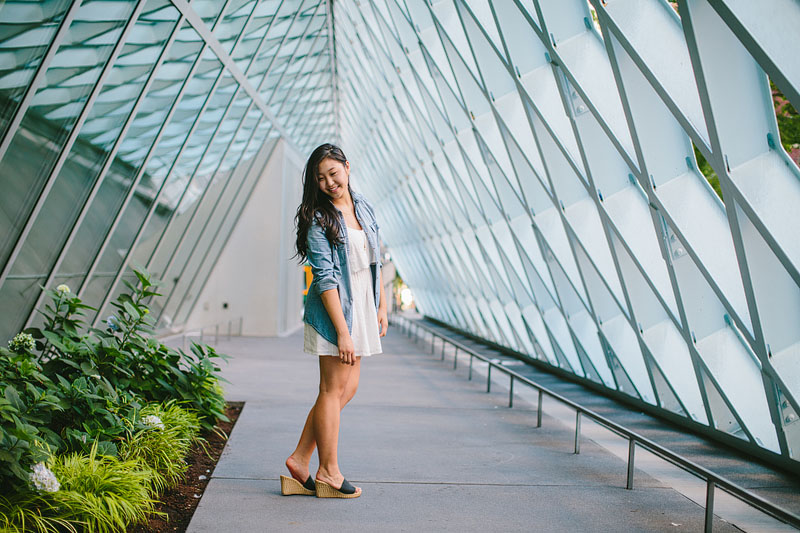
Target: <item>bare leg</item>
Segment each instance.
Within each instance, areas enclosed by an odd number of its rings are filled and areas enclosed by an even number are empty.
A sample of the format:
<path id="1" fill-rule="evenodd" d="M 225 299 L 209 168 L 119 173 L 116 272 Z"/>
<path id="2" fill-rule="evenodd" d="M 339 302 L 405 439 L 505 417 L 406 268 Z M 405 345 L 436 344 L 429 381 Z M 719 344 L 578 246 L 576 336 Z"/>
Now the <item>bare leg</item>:
<path id="1" fill-rule="evenodd" d="M 317 445 L 314 430 L 313 420 L 316 404 L 310 410 L 305 422 L 299 441 L 295 450 L 286 460 L 286 466 L 294 478 L 302 483 L 308 478 L 310 460 Z M 360 376 L 360 363 L 361 357 L 357 357 L 355 365 L 351 367 L 347 381 L 343 391 L 339 398 L 339 411 L 355 396 Z M 338 358 L 330 356 L 326 359 L 335 359 L 338 363 Z"/>

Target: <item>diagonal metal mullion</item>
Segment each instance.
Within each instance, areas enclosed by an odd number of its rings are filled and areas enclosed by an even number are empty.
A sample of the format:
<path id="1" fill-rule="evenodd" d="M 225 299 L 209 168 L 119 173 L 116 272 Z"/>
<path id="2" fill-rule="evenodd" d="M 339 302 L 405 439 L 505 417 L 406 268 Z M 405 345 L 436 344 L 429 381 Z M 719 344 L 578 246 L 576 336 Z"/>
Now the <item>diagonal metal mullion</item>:
<path id="1" fill-rule="evenodd" d="M 197 240 L 193 246 L 190 252 L 186 262 L 181 269 L 178 278 L 182 277 L 187 265 L 189 264 L 190 260 L 189 260 L 194 253 L 196 247 L 199 242 L 201 236 L 205 233 L 206 229 L 208 223 L 211 218 L 211 215 L 209 215 L 206 220 L 206 224 L 202 228 Z M 159 318 L 164 311 L 167 307 L 171 298 L 172 298 L 173 293 L 177 287 L 177 282 L 172 288 L 166 298 L 160 314 L 159 313 Z M 268 106 L 275 93 L 276 92 L 272 92 L 269 100 L 264 104 Z M 306 56 L 303 60 L 303 66 L 307 61 L 310 56 Z M 217 203 L 224 193 L 224 188 L 217 200 Z M 215 202 L 215 205 L 212 209 L 212 215 L 216 208 L 217 204 Z M 297 81 L 298 78 L 294 78 L 292 88 Z M 178 310 L 183 304 L 183 298 L 179 304 Z M 248 142 L 248 147 L 252 139 L 252 134 L 251 138 Z M 246 151 L 246 147 L 242 153 L 242 157 Z M 314 41 L 315 43 L 319 36 L 318 34 Z M 280 113 L 280 108 L 276 114 L 276 115 Z M 254 133 L 257 128 L 254 126 Z M 244 119 L 246 119 L 247 114 L 245 114 Z M 250 108 L 248 106 L 248 114 Z M 226 182 L 225 188 L 227 188 L 227 184 Z M 165 273 L 166 275 L 167 270 L 166 268 Z M 177 316 L 177 310 L 175 315 Z M 306 30 L 309 28 L 307 26 Z M 251 106 L 253 105 L 251 102 Z M 260 84 L 259 87 L 260 90 Z"/>
<path id="2" fill-rule="evenodd" d="M 223 115 L 214 128 L 214 132 L 206 144 L 202 154 L 198 157 L 197 162 L 180 196 L 176 202 L 175 207 L 166 222 L 164 229 L 161 233 L 158 240 L 145 265 L 145 268 L 149 268 L 154 258 L 161 249 L 164 242 L 164 238 L 186 194 L 197 175 L 198 170 L 202 164 L 212 145 L 216 139 L 225 120 L 240 91 L 238 86 L 225 108 Z M 182 147 L 170 168 L 167 174 L 168 178 L 177 165 L 179 157 L 182 156 L 184 150 Z M 212 88 L 209 92 L 210 96 L 214 94 L 218 84 L 222 79 L 223 70 L 221 70 L 220 75 Z M 199 125 L 199 119 L 206 110 L 211 98 L 209 98 L 199 112 L 198 117 L 198 121 L 194 123 Z M 188 135 L 194 134 L 195 127 L 194 126 Z M 211 179 L 204 189 L 204 194 L 211 182 Z M 189 146 L 184 143 L 184 147 Z"/>
<path id="3" fill-rule="evenodd" d="M 258 158 L 256 153 L 252 159 L 238 186 L 233 198 L 226 209 L 214 234 L 202 257 L 199 262 L 199 266 L 188 285 L 184 294 L 176 309 L 174 317 L 177 317 L 180 313 L 184 303 L 206 260 L 213 245 L 216 240 L 223 225 L 229 214 L 231 209 L 236 202 L 247 179 L 251 174 L 255 162 Z M 239 218 L 245 209 L 240 209 L 236 215 L 224 241 L 228 240 L 233 230 L 237 225 Z M 210 269 L 201 287 L 197 290 L 193 301 L 189 309 L 193 309 L 212 270 Z M 280 139 L 279 137 L 270 148 L 270 151 L 265 164 L 269 162 Z M 246 196 L 250 196 L 260 180 L 256 178 Z M 212 264 L 216 263 L 225 246 L 221 246 Z M 271 126 L 265 138 L 267 139 L 274 126 Z M 247 151 L 245 147 L 243 154 Z M 212 217 L 209 216 L 206 222 Z M 257 125 L 253 130 L 257 130 Z M 187 264 L 191 261 L 187 260 Z"/>
<path id="4" fill-rule="evenodd" d="M 709 425 L 714 424 L 714 418 L 705 384 L 701 373 L 705 365 L 699 353 L 695 348 L 689 333 L 690 329 L 684 305 L 684 301 L 672 261 L 665 261 L 671 287 L 679 315 L 679 324 L 665 306 L 666 313 L 680 333 L 689 351 L 692 368 Z M 608 23 L 608 18 L 603 11 L 601 27 L 604 31 L 604 42 L 618 90 L 620 98 L 632 138 L 640 167 L 645 175 L 649 173 L 628 97 L 628 93 L 611 39 L 612 28 Z M 661 214 L 649 209 L 660 251 L 665 258 L 669 255 L 663 233 L 664 229 L 660 218 Z M 628 302 L 630 317 L 633 327 L 636 314 L 630 301 L 627 284 L 622 283 L 622 289 Z M 616 252 L 611 245 L 612 258 L 621 280 L 623 279 Z M 643 188 L 648 201 L 658 200 L 651 187 Z M 646 345 L 641 335 L 637 335 L 639 342 Z M 670 383 L 666 373 L 662 372 L 665 380 Z M 650 283 L 649 275 L 644 278 Z M 686 414 L 690 415 L 689 411 L 685 409 Z M 662 302 L 660 296 L 657 301 Z M 610 226 L 607 231 L 611 231 Z"/>
<path id="5" fill-rule="evenodd" d="M 280 105 L 275 113 L 276 116 L 280 116 L 280 114 L 284 107 L 288 99 L 284 99 Z M 287 94 L 293 91 L 297 81 L 302 78 L 296 77 L 292 80 L 292 85 L 287 92 Z M 316 56 L 316 61 L 313 65 L 311 70 L 315 70 L 318 65 L 322 55 L 320 54 Z M 293 103 L 295 104 L 287 115 L 291 116 L 300 100 L 299 99 Z M 303 87 L 303 91 L 307 88 L 310 78 L 311 77 L 305 77 L 305 84 Z M 304 66 L 308 59 L 312 57 L 309 53 L 304 59 Z M 312 45 L 315 44 L 321 34 L 317 34 Z M 296 131 L 296 125 L 295 128 Z"/>
<path id="6" fill-rule="evenodd" d="M 154 214 L 172 173 L 190 142 L 199 124 L 201 119 L 211 102 L 224 76 L 225 70 L 220 63 L 220 70 L 201 107 L 197 112 L 190 128 L 177 153 L 173 158 L 169 168 L 159 186 L 158 190 L 149 207 L 144 219 L 140 224 L 133 241 L 128 247 L 122 262 L 102 302 L 98 305 L 96 319 L 100 319 L 100 313 L 111 297 L 119 281 L 123 276 L 129 260 L 138 245 L 146 227 Z M 202 62 L 201 58 L 206 48 L 204 45 L 194 65 L 193 70 L 199 66 Z M 225 11 L 230 0 L 226 0 L 225 4 L 214 26 L 223 18 Z M 183 92 L 195 76 L 190 72 L 182 89 Z M 142 166 L 140 172 L 142 176 L 146 173 L 149 157 Z M 172 117 L 167 117 L 162 126 L 160 134 L 165 130 Z M 192 180 L 188 179 L 180 198 L 184 195 Z M 151 153 L 155 152 L 159 139 L 151 146 Z M 176 99 L 172 110 L 177 110 L 180 100 Z M 124 211 L 120 210 L 120 220 Z M 165 225 L 162 235 L 166 229 Z"/>
<path id="7" fill-rule="evenodd" d="M 302 35 L 299 39 L 289 59 L 286 63 L 286 68 L 283 69 L 275 85 L 276 90 L 271 91 L 269 99 L 265 103 L 268 107 L 272 100 L 272 99 L 277 92 L 277 89 L 292 64 L 302 43 L 305 39 L 311 26 L 315 22 L 314 18 L 317 10 L 322 3 L 318 4 L 313 13 L 310 20 L 304 29 Z M 270 73 L 268 69 L 258 86 L 257 90 L 259 94 Z M 322 32 L 318 32 L 313 41 L 309 50 L 309 52 L 312 49 Z M 302 69 L 309 54 L 308 53 L 302 65 L 301 64 L 300 71 Z M 276 117 L 279 115 L 276 112 Z"/>
<path id="8" fill-rule="evenodd" d="M 205 219 L 203 225 L 176 278 L 180 280 L 183 276 L 188 265 L 192 263 L 191 259 L 195 252 L 230 184 L 234 181 L 233 177 L 238 166 L 256 135 L 260 122 L 266 118 L 262 116 L 253 127 L 246 144 L 242 151 L 236 164 L 232 167 L 231 176 L 226 180 L 211 209 Z M 166 310 L 178 285 L 177 280 L 165 298 L 157 319 L 160 320 L 163 314 Z M 234 202 L 243 183 L 247 178 L 256 158 L 257 154 L 255 154 L 247 171 L 245 171 L 231 202 Z M 226 214 L 221 218 L 215 231 L 218 232 L 228 214 L 226 210 Z M 175 317 L 183 302 L 183 297 L 177 306 Z M 216 237 L 216 232 L 208 245 L 209 249 Z M 191 281 L 184 293 L 184 299 L 186 294 L 194 280 Z M 249 113 L 253 105 L 252 100 L 247 112 Z M 270 128 L 265 135 L 265 139 L 272 129 L 271 125 Z M 205 253 L 208 254 L 208 247 Z M 244 115 L 246 120 L 247 114 Z"/>
<path id="9" fill-rule="evenodd" d="M 168 261 L 162 272 L 162 276 L 166 276 L 172 266 L 178 251 L 182 246 L 199 211 L 202 203 L 214 181 L 213 176 L 200 198 L 197 200 L 195 208 L 177 244 L 175 245 Z M 229 177 L 216 199 L 215 203 L 206 219 L 206 223 L 198 235 L 196 240 L 177 278 L 181 277 L 194 251 L 194 249 L 204 232 L 209 220 L 213 214 L 232 177 Z M 250 103 L 244 113 L 233 135 L 231 140 L 220 159 L 214 174 L 218 172 L 234 143 L 239 132 L 247 120 L 249 114 L 254 105 L 251 99 Z M 177 284 L 177 282 L 170 290 L 159 313 L 156 318 L 156 324 L 161 317 Z M 257 128 L 255 126 L 242 153 L 241 158 L 255 133 Z"/>
<path id="10" fill-rule="evenodd" d="M 73 225 L 69 235 L 45 282 L 45 287 L 49 286 L 53 281 L 73 242 L 84 219 L 88 215 L 93 201 L 99 191 L 105 177 L 112 165 L 129 129 L 133 123 L 140 105 L 144 100 L 145 95 L 156 78 L 156 74 L 167 56 L 170 48 L 176 37 L 184 20 L 183 16 L 179 16 L 177 21 L 165 43 L 138 96 L 119 134 L 95 180 L 93 187 L 82 207 L 81 211 Z M 31 324 L 36 311 L 31 311 L 28 317 L 27 326 Z M 39 306 L 44 296 L 43 292 L 39 297 L 37 303 L 34 308 Z"/>
<path id="11" fill-rule="evenodd" d="M 131 186 L 110 227 L 99 250 L 96 254 L 84 280 L 78 291 L 78 296 L 82 295 L 84 290 L 88 285 L 111 238 L 122 217 L 123 213 L 135 194 L 136 188 L 146 172 L 147 166 L 153 155 L 158 144 L 188 87 L 189 83 L 202 61 L 202 56 L 208 46 L 204 43 L 198 52 L 191 67 L 165 117 L 132 182 Z"/>
<path id="12" fill-rule="evenodd" d="M 243 185 L 246 178 L 252 170 L 252 166 L 254 163 L 256 158 L 255 155 L 250 163 L 250 167 L 245 175 L 245 176 L 239 186 L 240 188 L 235 194 L 234 198 L 223 216 L 219 225 L 217 229 L 217 234 L 222 226 L 224 221 L 227 217 L 231 207 L 238 196 L 240 190 Z M 193 278 L 188 285 L 183 297 L 179 303 L 175 313 L 175 317 L 178 316 L 184 304 L 185 299 L 194 283 L 196 276 L 199 274 L 200 268 L 198 268 L 193 277 Z M 180 278 L 183 274 L 187 265 L 191 262 L 190 260 L 195 251 L 197 245 L 200 239 L 198 239 L 190 252 L 189 256 L 180 273 L 178 277 Z M 164 310 L 165 310 L 174 291 L 177 287 L 177 282 L 171 290 L 162 308 L 162 314 Z M 211 214 L 206 218 L 206 222 L 203 228 L 200 233 L 200 235 L 204 234 L 207 226 L 209 222 L 212 217 L 214 210 L 216 210 L 217 204 L 215 204 Z M 201 266 L 205 260 L 207 255 L 211 247 L 210 243 L 203 257 L 200 262 Z M 294 86 L 297 82 L 299 78 L 294 78 L 290 90 L 294 90 Z M 236 218 L 236 220 L 230 231 L 232 231 L 236 224 L 241 213 L 241 210 Z M 201 291 L 199 291 L 190 309 L 194 307 L 196 300 L 199 295 Z M 307 55 L 303 60 L 304 64 L 309 60 L 310 55 Z M 276 114 L 278 116 L 283 106 L 283 102 L 280 107 Z M 216 233 L 210 242 L 213 243 L 216 238 Z M 317 56 L 317 64 L 321 56 L 321 55 Z M 218 197 L 217 202 L 218 202 L 224 192 Z M 250 141 L 248 141 L 248 146 L 252 141 L 252 136 Z M 315 42 L 319 35 L 319 33 L 315 38 Z M 254 127 L 254 133 L 257 128 L 258 127 Z M 243 155 L 246 151 L 246 147 L 243 153 Z M 258 183 L 258 179 L 254 182 Z M 306 82 L 309 80 L 307 78 Z M 295 109 L 293 107 L 292 111 Z M 255 187 L 255 184 L 252 186 Z M 272 149 L 274 150 L 274 146 Z M 226 185 L 227 188 L 227 182 Z"/>
<path id="13" fill-rule="evenodd" d="M 557 71 L 559 67 L 551 65 L 562 105 L 565 113 L 568 118 L 586 174 L 586 183 L 588 190 L 588 195 L 597 210 L 601 208 L 596 186 L 592 176 L 589 160 L 583 140 L 581 131 L 572 113 L 568 99 L 568 88 L 565 79 L 559 77 Z M 661 400 L 653 372 L 648 362 L 647 348 L 643 340 L 637 335 L 637 345 L 639 349 L 639 353 L 648 378 L 655 402 L 659 404 Z M 581 280 L 585 284 L 583 271 L 578 260 L 573 243 L 568 238 L 568 245 L 575 261 Z M 632 145 L 636 154 L 640 156 L 642 152 L 635 134 L 635 129 L 626 123 L 629 129 L 632 140 Z M 577 237 L 562 208 L 558 212 L 564 226 Z M 636 328 L 632 306 L 628 304 L 628 314 L 626 322 L 636 332 Z M 617 262 L 611 241 L 607 242 L 615 266 Z M 596 314 L 592 312 L 596 327 L 600 331 L 600 322 Z M 637 166 L 641 169 L 642 173 L 646 173 L 646 167 L 642 164 L 643 158 Z M 594 259 L 584 250 L 590 262 L 594 266 Z M 628 375 L 630 381 L 638 392 L 638 387 Z M 591 297 L 588 289 L 586 293 L 587 298 L 591 303 Z M 650 209 L 654 225 L 656 215 Z M 663 239 L 659 238 L 660 246 L 665 246 Z M 554 186 L 553 193 L 557 199 L 558 195 Z M 620 276 L 620 285 L 625 286 Z M 618 301 L 619 310 L 624 311 Z M 656 226 L 657 235 L 661 228 Z M 604 236 L 608 233 L 604 227 Z M 605 280 L 605 276 L 601 275 L 599 277 Z"/>
<path id="14" fill-rule="evenodd" d="M 276 46 L 276 52 L 272 56 L 261 78 L 261 80 L 256 88 L 256 92 L 260 95 L 264 83 L 269 76 L 283 46 L 300 15 L 300 10 L 299 7 L 293 16 L 289 26 L 279 42 Z M 317 4 L 303 32 L 303 38 L 308 30 L 314 20 L 314 16 L 320 4 Z M 258 55 L 254 56 L 254 62 L 257 56 Z M 249 66 L 247 72 L 249 72 Z"/>
<path id="15" fill-rule="evenodd" d="M 186 187 L 181 195 L 162 232 L 156 245 L 150 255 L 145 267 L 149 269 L 152 262 L 161 249 L 165 237 L 178 208 L 195 177 L 197 172 L 220 131 L 242 88 L 238 84 L 233 94 L 216 126 L 214 133 L 208 141 L 187 183 Z M 178 245 L 173 248 L 167 267 L 164 271 L 165 274 L 176 253 L 177 249 L 183 241 L 184 236 L 195 215 L 197 208 L 209 189 L 213 179 L 213 174 L 198 201 L 191 217 L 183 231 Z M 255 12 L 255 7 L 249 14 L 231 49 L 231 57 L 235 53 Z M 236 133 L 246 117 L 246 113 L 251 109 L 249 105 L 223 154 L 220 158 L 216 168 L 219 169 L 230 147 L 234 142 Z M 209 93 L 213 94 L 219 83 L 223 78 L 223 69 Z"/>
<path id="16" fill-rule="evenodd" d="M 99 77 L 91 91 L 75 123 L 70 131 L 44 186 L 40 192 L 37 200 L 28 216 L 24 226 L 0 274 L 0 286 L 3 285 L 27 239 L 49 194 L 57 179 L 63 166 L 71 152 L 72 147 L 79 135 L 82 127 L 103 87 L 106 79 L 114 67 L 114 63 L 124 47 L 129 36 L 145 4 L 145 0 L 138 0 L 120 36 L 104 66 Z"/>
<path id="17" fill-rule="evenodd" d="M 772 56 L 762 47 L 751 32 L 732 11 L 726 2 L 718 0 L 709 0 L 708 2 L 720 18 L 741 43 L 746 48 L 753 58 L 775 83 L 796 109 L 800 109 L 800 91 L 789 79 L 781 68 L 772 60 Z"/>
<path id="18" fill-rule="evenodd" d="M 664 104 L 698 149 L 707 160 L 711 160 L 711 149 L 707 141 L 689 120 L 680 107 L 667 92 L 661 82 L 637 51 L 623 31 L 606 11 L 604 5 L 595 0 L 589 0 L 597 13 L 602 27 L 607 27 L 610 34 L 628 54 L 630 59 L 638 68 L 643 77 L 647 80 Z M 605 45 L 608 50 L 609 43 Z"/>
<path id="19" fill-rule="evenodd" d="M 754 333 L 751 348 L 761 364 L 762 381 L 768 406 L 782 455 L 789 456 L 788 442 L 777 402 L 777 397 L 764 374 L 764 368 L 772 368 L 770 356 L 767 352 L 765 335 L 761 323 L 761 317 L 755 294 L 744 242 L 735 201 L 724 204 L 741 273 L 742 283 Z M 727 170 L 727 164 L 722 164 L 723 150 L 711 102 L 712 97 L 708 90 L 705 74 L 701 61 L 694 23 L 686 0 L 679 0 L 679 8 L 684 14 L 682 20 L 684 33 L 697 83 L 701 104 L 706 121 L 712 148 L 715 154 L 719 154 L 719 159 L 713 160 L 721 171 L 717 173 L 720 179 L 720 185 L 726 198 L 730 198 L 733 181 Z M 789 397 L 794 409 L 799 408 L 793 397 Z M 748 330 L 740 328 L 746 335 Z M 720 389 L 720 395 L 725 393 Z M 749 202 L 738 202 L 745 204 Z"/>
<path id="20" fill-rule="evenodd" d="M 183 276 L 189 266 L 202 238 L 206 233 L 212 220 L 228 189 L 234 181 L 234 175 L 248 148 L 255 138 L 259 126 L 263 120 L 269 120 L 262 116 L 253 127 L 247 142 L 231 172 L 231 176 L 225 181 L 210 210 L 204 221 L 202 226 L 177 276 L 176 281 L 163 301 L 158 317 L 160 320 L 174 296 L 178 286 L 178 282 Z M 243 172 L 242 176 L 232 197 L 224 215 L 220 218 L 214 234 L 204 252 L 200 264 L 194 274 L 192 280 L 186 287 L 176 309 L 173 319 L 177 318 L 178 313 L 202 265 L 205 258 L 228 214 L 231 204 L 235 202 L 243 183 L 248 177 L 258 153 L 256 153 L 250 162 L 247 170 Z M 265 140 L 272 130 L 270 125 L 264 136 Z"/>
<path id="21" fill-rule="evenodd" d="M 198 200 L 190 218 L 178 242 L 173 249 L 173 250 L 163 271 L 164 276 L 170 269 L 177 254 L 178 249 L 182 246 L 188 232 L 199 210 L 199 207 L 203 201 L 213 181 L 213 178 L 204 190 L 202 195 Z M 251 99 L 249 104 L 238 125 L 231 139 L 231 141 L 220 158 L 218 165 L 214 173 L 218 172 L 233 144 L 242 126 L 246 123 L 248 115 L 255 103 Z M 279 6 L 276 14 L 270 22 L 269 26 L 262 37 L 257 47 L 253 57 L 257 57 L 265 43 L 266 43 L 270 28 L 275 19 L 281 7 Z M 251 61 L 245 70 L 244 74 L 246 77 L 254 63 Z M 156 320 L 160 319 L 161 315 L 166 307 L 166 305 L 164 305 Z M 238 44 L 238 40 L 232 51 L 232 54 Z M 241 89 L 241 85 L 237 89 L 237 95 Z M 246 32 L 243 30 L 241 34 L 242 35 Z M 167 302 L 169 299 L 169 295 L 166 300 Z M 220 121 L 224 121 L 225 117 Z M 212 211 L 216 208 L 216 204 Z M 155 252 L 152 256 L 155 257 Z M 234 94 L 234 101 L 236 97 Z M 170 294 L 171 296 L 172 291 L 171 289 Z M 227 110 L 225 116 L 227 116 Z M 253 132 L 255 134 L 255 128 Z M 282 0 L 281 5 L 284 1 Z M 194 252 L 190 252 L 190 254 Z"/>
<path id="22" fill-rule="evenodd" d="M 200 17 L 190 6 L 187 0 L 170 0 L 173 4 L 186 18 L 189 23 L 204 41 L 205 45 L 211 49 L 223 65 L 243 88 L 253 100 L 262 112 L 271 122 L 273 126 L 286 141 L 296 149 L 296 143 L 286 133 L 286 129 L 276 118 L 268 107 L 264 104 L 263 100 L 232 58 Z"/>
<path id="23" fill-rule="evenodd" d="M 339 125 L 341 120 L 340 117 L 338 87 L 338 74 L 336 52 L 336 46 L 334 29 L 333 0 L 327 0 L 326 19 L 328 38 L 328 45 L 330 61 L 331 75 L 331 90 L 333 98 L 334 130 L 334 139 L 337 144 L 341 144 L 339 133 L 340 129 Z"/>
<path id="24" fill-rule="evenodd" d="M 59 256 L 50 270 L 44 287 L 51 285 L 74 240 L 83 221 L 88 214 L 91 206 L 100 189 L 105 177 L 116 159 L 116 155 L 122 144 L 124 139 L 136 116 L 139 107 L 156 77 L 156 73 L 166 58 L 169 50 L 179 32 L 180 27 L 183 22 L 184 18 L 180 15 L 162 50 L 140 92 L 115 142 L 107 156 L 104 164 L 96 178 L 91 191 L 86 199 L 65 243 L 62 247 Z M 31 325 L 36 312 L 32 310 L 29 315 L 26 323 L 26 327 Z M 41 292 L 34 309 L 40 305 L 45 293 Z"/>
<path id="25" fill-rule="evenodd" d="M 3 137 L 0 141 L 0 162 L 3 159 L 17 131 L 41 84 L 45 80 L 47 71 L 61 44 L 66 37 L 73 21 L 81 5 L 81 0 L 74 0 L 61 22 L 57 31 L 38 67 L 22 99 L 6 129 Z"/>

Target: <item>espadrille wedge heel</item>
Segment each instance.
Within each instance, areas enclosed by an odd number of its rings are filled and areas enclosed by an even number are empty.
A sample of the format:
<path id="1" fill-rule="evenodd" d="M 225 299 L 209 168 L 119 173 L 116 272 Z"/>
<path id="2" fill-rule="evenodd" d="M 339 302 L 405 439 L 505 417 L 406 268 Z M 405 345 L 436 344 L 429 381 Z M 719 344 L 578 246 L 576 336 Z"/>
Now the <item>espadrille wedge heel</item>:
<path id="1" fill-rule="evenodd" d="M 337 489 L 329 484 L 319 480 L 316 480 L 316 496 L 319 498 L 356 498 L 360 496 L 362 492 L 356 492 L 356 488 L 345 479 L 342 484 L 341 488 Z"/>
<path id="2" fill-rule="evenodd" d="M 282 495 L 303 495 L 314 496 L 316 488 L 314 480 L 309 476 L 305 483 L 301 483 L 293 478 L 282 475 L 280 475 L 281 485 L 281 491 Z"/>

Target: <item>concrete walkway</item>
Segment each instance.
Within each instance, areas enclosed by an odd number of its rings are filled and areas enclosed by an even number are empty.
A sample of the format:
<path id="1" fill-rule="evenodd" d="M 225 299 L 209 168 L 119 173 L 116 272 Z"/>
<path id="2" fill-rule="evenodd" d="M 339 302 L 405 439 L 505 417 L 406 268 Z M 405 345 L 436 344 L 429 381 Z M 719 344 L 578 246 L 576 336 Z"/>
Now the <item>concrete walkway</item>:
<path id="1" fill-rule="evenodd" d="M 285 338 L 236 338 L 218 343 L 218 350 L 233 356 L 223 374 L 232 383 L 226 387 L 228 400 L 247 402 L 189 527 L 189 532 L 357 531 L 703 531 L 704 509 L 641 471 L 636 473 L 636 491 L 625 490 L 625 462 L 589 440 L 583 440 L 580 455 L 572 454 L 574 430 L 545 414 L 542 428 L 536 429 L 536 410 L 520 399 L 508 410 L 506 393 L 485 394 L 485 383 L 465 380 L 465 367 L 455 372 L 436 357 L 424 353 L 395 328 L 383 341 L 384 354 L 362 360 L 361 388 L 342 416 L 339 450 L 341 471 L 365 492 L 356 500 L 325 500 L 301 496 L 281 497 L 278 476 L 286 473 L 283 462 L 294 448 L 308 410 L 314 402 L 318 381 L 317 359 L 302 352 L 302 331 Z M 718 518 L 714 525 L 715 531 L 740 531 Z"/>

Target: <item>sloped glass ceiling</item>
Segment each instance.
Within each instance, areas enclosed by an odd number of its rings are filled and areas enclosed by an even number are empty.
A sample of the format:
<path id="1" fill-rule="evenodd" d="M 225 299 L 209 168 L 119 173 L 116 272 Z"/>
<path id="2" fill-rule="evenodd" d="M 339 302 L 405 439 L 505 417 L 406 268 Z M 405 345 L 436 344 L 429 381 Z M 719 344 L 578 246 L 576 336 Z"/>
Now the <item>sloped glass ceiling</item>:
<path id="1" fill-rule="evenodd" d="M 335 3 L 334 15 L 341 135 L 361 188 L 376 202 L 383 233 L 399 272 L 412 289 L 420 312 L 716 431 L 749 447 L 800 461 L 800 239 L 800 171 L 782 146 L 768 80 L 798 109 L 800 4 L 788 2 L 617 0 L 376 0 Z M 695 153 L 717 173 L 724 203 L 702 174 Z"/>
<path id="2" fill-rule="evenodd" d="M 144 265 L 167 283 L 152 305 L 162 327 L 185 321 L 258 175 L 256 155 L 268 153 L 278 137 L 284 137 L 303 153 L 334 135 L 332 46 L 329 3 L 324 0 L 82 0 L 11 0 L 0 3 L 0 191 L 0 337 L 8 338 L 39 319 L 33 310 L 44 303 L 40 285 L 51 287 L 64 283 L 100 312 L 88 318 L 98 322 L 110 313 L 108 304 L 124 287 L 123 279 L 135 280 L 130 266 Z"/>
<path id="3" fill-rule="evenodd" d="M 800 461 L 800 174 L 796 162 L 800 149 L 778 127 L 771 92 L 780 92 L 782 125 L 800 109 L 800 3 L 782 1 L 628 0 L 6 0 L 0 8 L 0 338 L 36 323 L 44 287 L 64 283 L 99 311 L 88 318 L 97 325 L 137 264 L 147 267 L 166 283 L 153 305 L 161 326 L 179 327 L 186 320 L 276 140 L 282 137 L 303 155 L 323 141 L 339 141 L 352 162 L 354 184 L 376 204 L 385 241 L 421 312 L 714 431 L 754 451 Z M 703 174 L 715 173 L 716 193 Z"/>

